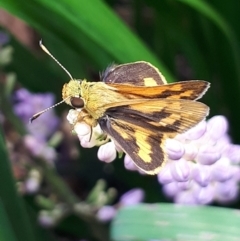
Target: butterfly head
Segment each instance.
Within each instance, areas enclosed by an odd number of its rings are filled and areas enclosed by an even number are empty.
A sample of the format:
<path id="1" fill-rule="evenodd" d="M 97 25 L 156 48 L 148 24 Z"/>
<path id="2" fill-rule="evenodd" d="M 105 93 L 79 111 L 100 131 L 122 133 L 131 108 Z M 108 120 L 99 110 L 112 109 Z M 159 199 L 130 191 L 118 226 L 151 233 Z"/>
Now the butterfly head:
<path id="1" fill-rule="evenodd" d="M 81 84 L 82 81 L 81 80 L 71 79 L 68 83 L 64 84 L 62 91 L 62 97 L 65 102 L 69 105 L 77 109 L 85 107 L 84 106 L 84 101 L 81 96 L 82 91 Z"/>

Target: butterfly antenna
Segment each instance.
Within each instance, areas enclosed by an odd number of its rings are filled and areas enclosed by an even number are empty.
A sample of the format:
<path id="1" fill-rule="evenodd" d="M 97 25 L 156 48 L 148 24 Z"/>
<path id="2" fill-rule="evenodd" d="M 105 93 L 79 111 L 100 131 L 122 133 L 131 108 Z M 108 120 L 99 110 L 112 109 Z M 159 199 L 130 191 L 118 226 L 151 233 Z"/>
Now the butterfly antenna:
<path id="1" fill-rule="evenodd" d="M 54 105 L 47 108 L 35 114 L 29 119 L 29 123 L 31 123 L 41 115 L 46 112 L 53 108 L 54 108 L 59 105 L 66 101 L 68 98 L 71 98 L 69 97 L 68 97 L 63 100 L 55 104 Z"/>
<path id="2" fill-rule="evenodd" d="M 73 79 L 71 75 L 67 69 L 52 55 L 47 48 L 43 45 L 42 40 L 41 41 L 40 39 L 39 44 L 43 51 L 47 53 L 61 68 L 65 71 L 70 78 L 71 79 Z"/>
<path id="3" fill-rule="evenodd" d="M 43 45 L 42 40 L 41 41 L 40 39 L 39 44 L 43 51 L 49 55 L 61 68 L 65 71 L 70 78 L 71 79 L 73 79 L 71 75 L 67 69 L 51 54 L 47 48 Z M 29 120 L 30 124 L 31 123 L 41 115 L 46 112 L 55 107 L 66 101 L 66 100 L 71 97 L 70 96 L 61 101 L 57 103 L 52 106 L 45 109 L 33 115 Z"/>

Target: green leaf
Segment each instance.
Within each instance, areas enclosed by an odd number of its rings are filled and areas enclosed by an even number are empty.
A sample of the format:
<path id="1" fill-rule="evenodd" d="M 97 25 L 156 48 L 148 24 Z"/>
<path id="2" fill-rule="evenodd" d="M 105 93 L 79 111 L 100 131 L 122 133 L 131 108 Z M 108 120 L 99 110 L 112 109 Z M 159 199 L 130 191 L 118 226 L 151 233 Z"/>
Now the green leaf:
<path id="1" fill-rule="evenodd" d="M 0 225 L 1 229 L 0 234 L 0 240 L 3 241 L 17 241 L 16 236 L 15 238 L 14 232 L 8 219 L 7 214 L 4 209 L 4 205 L 3 207 L 2 203 L 0 199 Z"/>
<path id="2" fill-rule="evenodd" d="M 225 208 L 212 207 L 206 206 L 185 206 L 170 204 L 143 204 L 135 206 L 130 206 L 120 209 L 111 226 L 111 236 L 114 241 L 141 240 L 149 240 L 153 239 L 162 240 L 169 240 L 200 241 L 204 240 L 219 241 L 235 241 L 239 239 L 240 235 L 240 231 L 239 227 L 240 219 L 239 211 Z"/>
<path id="3" fill-rule="evenodd" d="M 70 0 L 54 1 L 39 0 L 33 1 L 27 0 L 19 4 L 14 0 L 0 1 L 0 6 L 15 15 L 21 18 L 36 29 L 47 41 L 51 42 L 53 47 L 58 46 L 55 52 L 59 51 L 65 54 L 70 62 L 77 59 L 82 55 L 86 56 L 85 60 L 91 60 L 91 65 L 95 64 L 102 69 L 112 62 L 117 62 L 122 63 L 140 60 L 148 61 L 155 65 L 161 70 L 168 80 L 173 80 L 172 76 L 164 65 L 126 26 L 103 1 L 99 0 L 86 1 Z M 72 64 L 81 66 L 81 62 Z M 69 53 L 64 51 L 71 49 Z"/>
<path id="4" fill-rule="evenodd" d="M 0 186 L 0 195 L 3 206 L 7 214 L 13 230 L 14 230 L 16 237 L 18 237 L 18 241 L 34 241 L 35 239 L 33 232 L 31 228 L 31 224 L 25 208 L 23 201 L 19 196 L 16 189 L 16 184 L 11 172 L 10 161 L 8 158 L 7 152 L 1 128 L 0 129 L 0 175 L 1 179 Z"/>

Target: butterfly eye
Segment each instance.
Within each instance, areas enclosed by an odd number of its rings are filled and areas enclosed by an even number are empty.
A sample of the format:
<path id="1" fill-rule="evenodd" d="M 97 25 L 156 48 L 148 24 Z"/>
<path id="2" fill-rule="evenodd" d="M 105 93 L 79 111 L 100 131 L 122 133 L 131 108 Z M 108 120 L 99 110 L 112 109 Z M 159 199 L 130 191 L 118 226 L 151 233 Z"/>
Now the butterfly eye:
<path id="1" fill-rule="evenodd" d="M 72 97 L 70 101 L 72 106 L 75 108 L 83 108 L 84 107 L 84 103 L 83 99 L 76 97 Z"/>

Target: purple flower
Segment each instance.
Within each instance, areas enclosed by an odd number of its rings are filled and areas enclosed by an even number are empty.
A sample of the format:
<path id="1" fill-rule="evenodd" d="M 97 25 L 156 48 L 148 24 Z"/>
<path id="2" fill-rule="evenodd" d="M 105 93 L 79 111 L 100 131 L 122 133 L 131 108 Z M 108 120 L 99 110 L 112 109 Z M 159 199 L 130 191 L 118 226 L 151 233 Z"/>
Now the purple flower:
<path id="1" fill-rule="evenodd" d="M 24 144 L 32 154 L 32 155 L 44 158 L 46 160 L 51 164 L 53 164 L 53 162 L 56 158 L 56 150 L 52 147 L 48 146 L 47 142 L 50 136 L 54 133 L 57 128 L 59 123 L 59 119 L 55 114 L 53 109 L 51 109 L 39 117 L 35 122 L 29 123 L 29 119 L 36 113 L 45 109 L 54 104 L 54 96 L 51 94 L 33 94 L 26 90 L 22 88 L 17 91 L 14 96 L 14 112 L 22 121 L 24 123 L 28 133 L 24 138 Z"/>
<path id="2" fill-rule="evenodd" d="M 103 139 L 103 133 L 99 125 L 96 126 L 91 129 L 91 127 L 84 122 L 77 122 L 76 124 L 78 114 L 80 110 L 75 110 L 71 109 L 68 114 L 67 117 L 68 122 L 73 125 L 74 123 L 74 130 L 78 136 L 81 146 L 85 148 L 91 148 L 95 146 L 100 146 L 107 143 L 109 140 L 109 138 L 106 139 L 105 136 Z M 103 160 L 106 156 L 105 154 L 103 157 Z M 109 159 L 107 156 L 107 161 Z M 115 147 L 115 151 L 116 153 L 116 149 Z"/>
<path id="3" fill-rule="evenodd" d="M 98 154 L 98 158 L 102 161 L 106 162 L 107 163 L 111 162 L 115 159 L 117 155 L 116 154 L 116 148 L 114 142 L 110 141 L 112 142 L 109 142 L 99 147 Z"/>
<path id="4" fill-rule="evenodd" d="M 139 188 L 134 188 L 136 189 L 132 189 L 121 196 L 119 203 L 122 206 L 128 206 L 137 204 L 143 201 L 144 197 L 144 192 L 143 190 Z"/>
<path id="5" fill-rule="evenodd" d="M 114 215 L 115 216 L 117 212 L 117 209 L 113 206 L 107 205 L 102 207 L 98 210 L 97 215 L 98 220 L 99 220 L 103 222 L 107 222 L 113 219 Z"/>
<path id="6" fill-rule="evenodd" d="M 115 214 L 116 214 L 118 209 L 123 206 L 128 206 L 137 204 L 143 201 L 144 197 L 144 192 L 143 190 L 139 188 L 134 188 L 136 189 L 131 189 L 131 190 L 122 195 L 118 203 L 113 206 L 104 206 L 99 209 L 97 213 L 97 217 L 100 221 L 107 222 L 114 218 Z"/>
<path id="7" fill-rule="evenodd" d="M 59 120 L 52 109 L 48 111 L 42 115 L 33 123 L 29 124 L 29 119 L 36 113 L 48 107 L 53 105 L 54 101 L 54 98 L 52 94 L 33 94 L 22 88 L 16 91 L 14 98 L 15 103 L 14 108 L 15 114 L 22 120 L 26 127 L 28 133 L 32 135 L 39 140 L 46 140 L 56 129 L 59 123 Z"/>

